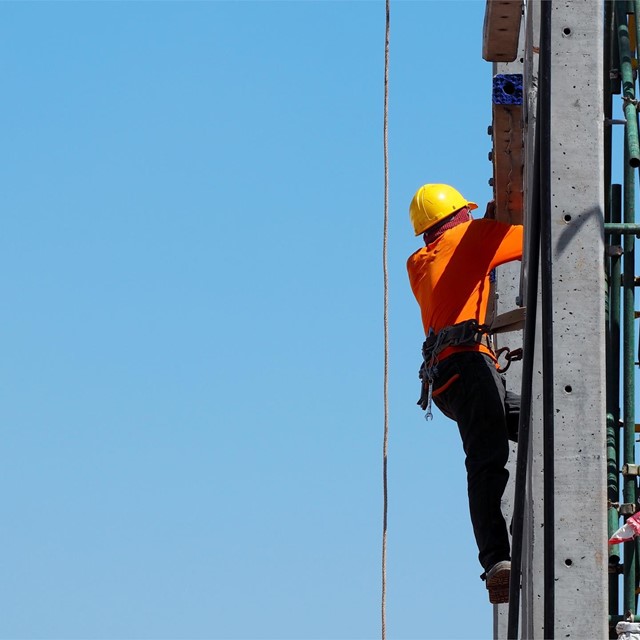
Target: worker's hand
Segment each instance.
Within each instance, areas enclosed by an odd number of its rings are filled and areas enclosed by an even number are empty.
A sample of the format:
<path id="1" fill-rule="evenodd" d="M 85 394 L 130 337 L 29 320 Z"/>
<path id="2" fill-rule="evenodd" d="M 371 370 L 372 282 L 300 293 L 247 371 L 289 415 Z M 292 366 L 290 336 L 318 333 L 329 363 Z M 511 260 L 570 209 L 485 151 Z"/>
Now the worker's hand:
<path id="1" fill-rule="evenodd" d="M 495 199 L 487 203 L 486 211 L 484 217 L 486 219 L 495 219 L 496 211 Z"/>

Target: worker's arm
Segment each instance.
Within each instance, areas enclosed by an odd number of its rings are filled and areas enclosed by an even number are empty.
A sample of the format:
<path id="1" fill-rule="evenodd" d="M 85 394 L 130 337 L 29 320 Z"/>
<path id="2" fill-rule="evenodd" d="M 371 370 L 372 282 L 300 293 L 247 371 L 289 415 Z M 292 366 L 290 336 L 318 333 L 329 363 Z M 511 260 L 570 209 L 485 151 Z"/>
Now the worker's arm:
<path id="1" fill-rule="evenodd" d="M 486 220 L 487 226 L 491 225 L 491 228 L 487 228 L 487 232 L 491 233 L 493 239 L 499 236 L 499 243 L 495 251 L 491 264 L 491 268 L 495 267 L 508 262 L 521 259 L 523 251 L 523 225 L 510 225 L 505 223 Z"/>

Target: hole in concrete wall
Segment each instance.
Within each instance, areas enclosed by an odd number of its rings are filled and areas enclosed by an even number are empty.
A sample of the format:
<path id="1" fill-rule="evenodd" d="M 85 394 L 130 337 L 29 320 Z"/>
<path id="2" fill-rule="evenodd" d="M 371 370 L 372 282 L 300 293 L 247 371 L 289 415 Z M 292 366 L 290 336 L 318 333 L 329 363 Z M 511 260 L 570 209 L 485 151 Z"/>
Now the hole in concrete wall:
<path id="1" fill-rule="evenodd" d="M 570 558 L 569 558 L 564 561 L 566 566 L 572 566 L 573 562 Z"/>
<path id="2" fill-rule="evenodd" d="M 563 30 L 563 34 L 564 36 L 568 36 L 572 34 L 571 28 L 567 27 L 566 26 Z"/>
<path id="3" fill-rule="evenodd" d="M 572 220 L 572 216 L 569 214 L 565 214 L 564 217 L 564 221 L 568 223 L 569 222 Z"/>
<path id="4" fill-rule="evenodd" d="M 564 388 L 565 392 L 567 393 L 571 393 L 572 391 L 572 386 L 570 385 L 566 385 Z"/>

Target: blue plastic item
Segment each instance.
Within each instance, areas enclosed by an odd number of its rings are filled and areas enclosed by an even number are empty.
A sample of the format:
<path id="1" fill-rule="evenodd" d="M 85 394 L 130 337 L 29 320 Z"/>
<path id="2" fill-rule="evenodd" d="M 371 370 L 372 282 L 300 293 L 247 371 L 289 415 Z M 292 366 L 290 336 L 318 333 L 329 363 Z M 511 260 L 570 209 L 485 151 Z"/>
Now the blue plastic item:
<path id="1" fill-rule="evenodd" d="M 507 105 L 522 105 L 523 101 L 523 78 L 522 74 L 499 74 L 494 76 L 493 81 L 493 85 L 492 100 L 494 104 Z"/>

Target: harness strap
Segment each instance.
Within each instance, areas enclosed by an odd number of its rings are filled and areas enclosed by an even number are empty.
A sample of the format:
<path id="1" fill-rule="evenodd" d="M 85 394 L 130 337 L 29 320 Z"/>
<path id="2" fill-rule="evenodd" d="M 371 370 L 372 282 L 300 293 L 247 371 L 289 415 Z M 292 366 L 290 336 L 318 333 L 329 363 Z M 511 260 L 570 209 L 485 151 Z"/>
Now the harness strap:
<path id="1" fill-rule="evenodd" d="M 461 346 L 480 342 L 483 336 L 489 334 L 490 330 L 489 325 L 484 324 L 480 324 L 475 320 L 470 320 L 459 323 L 444 328 L 436 334 L 432 328 L 423 344 L 422 351 L 424 361 L 428 368 L 445 348 L 456 346 Z"/>
<path id="2" fill-rule="evenodd" d="M 422 347 L 423 362 L 420 368 L 419 377 L 422 382 L 422 389 L 421 396 L 417 403 L 426 411 L 425 419 L 429 420 L 434 417 L 431 411 L 433 390 L 433 383 L 437 374 L 438 355 L 446 348 L 453 346 L 461 346 L 480 342 L 483 336 L 489 334 L 490 328 L 487 324 L 479 324 L 474 318 L 442 329 L 437 333 L 431 329 Z"/>
<path id="3" fill-rule="evenodd" d="M 492 327 L 486 324 L 481 324 L 473 319 L 446 327 L 437 333 L 431 329 L 422 347 L 423 361 L 419 370 L 419 377 L 422 383 L 421 388 L 421 395 L 417 403 L 426 412 L 425 419 L 429 420 L 434 417 L 431 410 L 433 397 L 445 391 L 458 376 L 457 375 L 443 385 L 434 394 L 433 386 L 437 373 L 438 357 L 443 350 L 449 347 L 478 343 L 486 336 L 490 337 L 493 332 Z M 507 361 L 506 366 L 497 368 L 499 373 L 503 373 L 509 368 L 511 361 L 522 360 L 522 348 L 511 350 L 504 346 L 495 353 L 497 359 L 503 352 Z"/>

